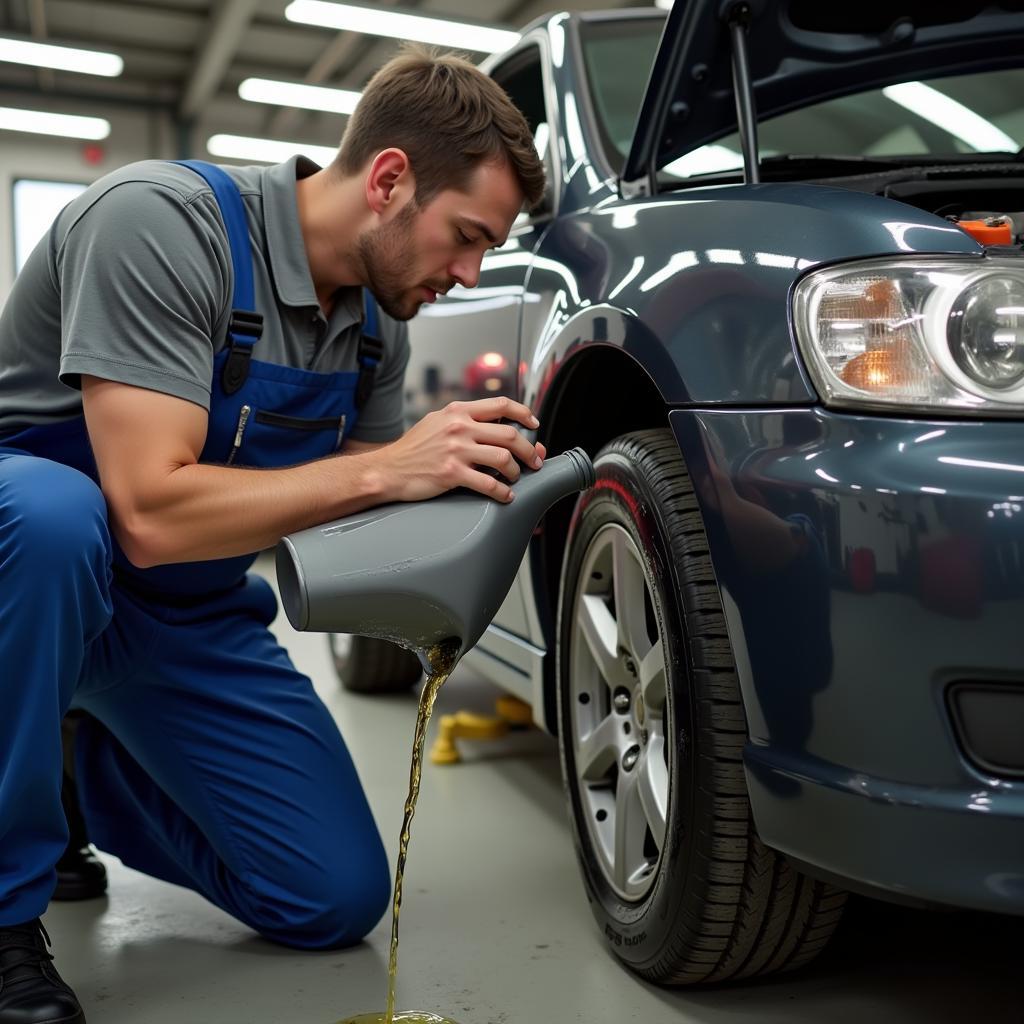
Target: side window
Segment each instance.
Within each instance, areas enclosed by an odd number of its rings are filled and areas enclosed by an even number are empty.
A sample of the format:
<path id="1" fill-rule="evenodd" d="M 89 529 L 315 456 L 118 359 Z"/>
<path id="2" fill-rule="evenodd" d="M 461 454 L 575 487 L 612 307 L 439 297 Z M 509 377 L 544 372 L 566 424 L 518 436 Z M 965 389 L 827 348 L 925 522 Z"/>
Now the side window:
<path id="1" fill-rule="evenodd" d="M 540 48 L 535 45 L 519 51 L 493 71 L 492 76 L 502 87 L 525 116 L 532 131 L 536 148 L 544 162 L 548 185 L 544 199 L 531 216 L 535 218 L 553 211 L 553 186 L 554 176 L 553 147 L 546 105 Z"/>

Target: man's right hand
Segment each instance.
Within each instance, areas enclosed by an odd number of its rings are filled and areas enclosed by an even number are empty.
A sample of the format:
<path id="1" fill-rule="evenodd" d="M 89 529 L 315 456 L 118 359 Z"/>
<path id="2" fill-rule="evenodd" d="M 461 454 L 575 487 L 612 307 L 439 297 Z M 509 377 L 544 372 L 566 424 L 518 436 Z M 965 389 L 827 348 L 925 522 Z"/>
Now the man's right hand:
<path id="1" fill-rule="evenodd" d="M 428 499 L 457 487 L 466 487 L 502 502 L 512 501 L 512 489 L 506 481 L 513 483 L 520 477 L 520 463 L 531 469 L 539 469 L 546 454 L 545 445 L 532 443 L 511 423 L 499 423 L 502 419 L 519 423 L 532 431 L 540 424 L 527 407 L 503 396 L 469 402 L 454 402 L 442 409 L 428 414 L 398 440 L 361 458 L 372 459 L 384 480 L 385 501 L 414 501 Z M 492 476 L 476 467 L 488 467 L 498 471 L 504 479 Z"/>

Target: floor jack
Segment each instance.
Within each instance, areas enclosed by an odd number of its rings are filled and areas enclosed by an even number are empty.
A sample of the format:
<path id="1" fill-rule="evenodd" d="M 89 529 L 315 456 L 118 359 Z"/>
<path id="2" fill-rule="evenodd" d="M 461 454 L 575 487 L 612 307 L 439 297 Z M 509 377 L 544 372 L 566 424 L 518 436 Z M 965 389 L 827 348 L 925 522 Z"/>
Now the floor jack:
<path id="1" fill-rule="evenodd" d="M 444 715 L 440 718 L 438 735 L 431 750 L 430 759 L 433 764 L 448 765 L 461 763 L 462 757 L 455 743 L 455 739 L 482 740 L 492 740 L 502 738 L 511 730 L 525 729 L 533 725 L 532 710 L 529 704 L 513 696 L 501 696 L 496 701 L 496 714 L 491 716 L 465 711 Z"/>

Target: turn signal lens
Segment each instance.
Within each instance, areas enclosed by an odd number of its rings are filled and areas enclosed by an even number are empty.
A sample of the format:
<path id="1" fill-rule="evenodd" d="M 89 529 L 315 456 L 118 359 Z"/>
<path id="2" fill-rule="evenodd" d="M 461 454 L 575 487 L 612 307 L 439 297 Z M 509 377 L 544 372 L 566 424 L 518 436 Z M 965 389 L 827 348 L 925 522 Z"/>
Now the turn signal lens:
<path id="1" fill-rule="evenodd" d="M 871 393 L 906 393 L 910 391 L 921 391 L 924 384 L 920 370 L 919 361 L 915 361 L 913 351 L 907 341 L 902 339 L 885 348 L 876 348 L 855 357 L 846 364 L 840 375 L 843 381 L 853 387 Z"/>
<path id="2" fill-rule="evenodd" d="M 914 321 L 913 312 L 896 281 L 881 276 L 860 276 L 846 279 L 825 290 L 821 298 L 817 316 L 823 353 L 831 370 L 843 382 L 851 387 L 872 395 L 896 394 L 922 397 L 928 394 L 927 360 L 923 352 L 917 351 L 911 327 Z"/>

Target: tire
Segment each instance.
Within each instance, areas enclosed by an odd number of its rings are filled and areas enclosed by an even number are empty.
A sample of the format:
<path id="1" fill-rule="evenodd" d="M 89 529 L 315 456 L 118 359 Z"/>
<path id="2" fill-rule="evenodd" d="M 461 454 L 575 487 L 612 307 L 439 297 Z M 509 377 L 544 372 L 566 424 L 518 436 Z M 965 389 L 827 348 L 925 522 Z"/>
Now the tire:
<path id="1" fill-rule="evenodd" d="M 671 431 L 660 429 L 626 434 L 606 446 L 596 459 L 597 486 L 580 496 L 570 528 L 559 595 L 557 664 L 560 749 L 577 853 L 591 908 L 612 951 L 637 974 L 658 984 L 679 985 L 720 982 L 792 970 L 810 962 L 825 946 L 841 917 L 846 893 L 799 873 L 785 858 L 765 846 L 755 833 L 742 764 L 746 721 L 716 580 L 693 487 Z"/>
<path id="2" fill-rule="evenodd" d="M 342 687 L 348 691 L 366 694 L 379 694 L 405 692 L 417 682 L 422 674 L 422 667 L 417 656 L 410 651 L 387 641 L 368 637 L 343 634 L 327 634 L 329 650 Z"/>

